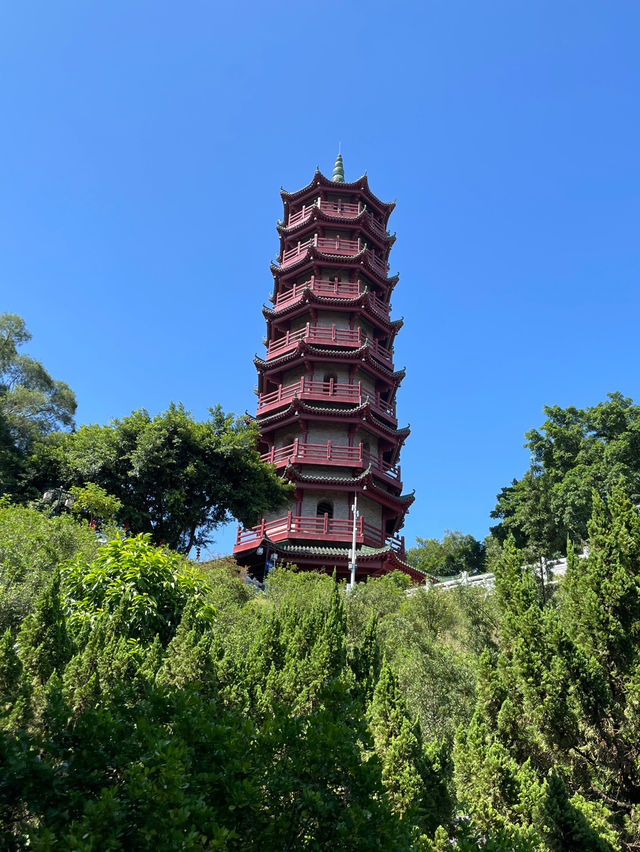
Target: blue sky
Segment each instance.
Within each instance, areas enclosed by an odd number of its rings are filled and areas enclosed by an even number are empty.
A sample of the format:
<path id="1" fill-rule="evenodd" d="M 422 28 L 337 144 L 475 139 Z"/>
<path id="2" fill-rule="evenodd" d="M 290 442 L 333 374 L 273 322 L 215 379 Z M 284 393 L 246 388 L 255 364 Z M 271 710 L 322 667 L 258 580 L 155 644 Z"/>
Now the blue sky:
<path id="1" fill-rule="evenodd" d="M 394 316 L 406 318 L 396 346 L 396 364 L 408 370 L 398 397 L 399 420 L 413 427 L 402 457 L 405 486 L 417 495 L 404 529 L 409 543 L 452 527 L 484 537 L 497 491 L 528 466 L 523 433 L 543 421 L 543 404 L 592 405 L 614 389 L 640 400 L 637 364 L 640 182 L 639 54 L 640 6 L 634 2 L 459 0 L 420 2 L 227 3 L 112 0 L 108 3 L 21 1 L 0 8 L 0 308 L 23 315 L 34 335 L 29 351 L 77 391 L 79 422 L 105 422 L 142 406 L 154 413 L 179 400 L 201 418 L 215 402 L 236 413 L 255 410 L 253 354 L 262 350 L 262 306 L 272 287 L 269 262 L 278 252 L 275 222 L 281 216 L 280 186 L 294 190 L 308 183 L 317 163 L 329 175 L 340 140 L 348 181 L 367 171 L 373 191 L 384 200 L 398 199 L 390 224 L 398 237 L 390 262 L 401 277 L 393 298 Z M 228 551 L 232 533 L 221 532 L 213 551 Z"/>

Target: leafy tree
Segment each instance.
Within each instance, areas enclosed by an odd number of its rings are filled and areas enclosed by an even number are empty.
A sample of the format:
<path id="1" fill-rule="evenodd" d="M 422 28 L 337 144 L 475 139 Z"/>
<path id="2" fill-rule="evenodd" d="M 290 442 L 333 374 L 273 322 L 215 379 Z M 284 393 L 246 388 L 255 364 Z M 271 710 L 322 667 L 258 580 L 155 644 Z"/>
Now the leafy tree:
<path id="1" fill-rule="evenodd" d="M 32 508 L 14 505 L 9 500 L 0 498 L 0 631 L 10 628 L 15 631 L 24 617 L 33 610 L 36 600 L 44 586 L 48 585 L 55 571 L 65 560 L 75 557 L 90 561 L 96 554 L 99 543 L 93 531 L 85 524 L 78 523 L 69 516 L 51 518 Z"/>
<path id="2" fill-rule="evenodd" d="M 117 498 L 110 495 L 102 488 L 94 483 L 87 483 L 84 487 L 74 486 L 70 489 L 70 494 L 73 499 L 72 513 L 85 517 L 93 524 L 99 523 L 101 525 L 105 523 L 113 522 L 122 506 L 122 502 Z"/>
<path id="3" fill-rule="evenodd" d="M 485 559 L 485 546 L 470 535 L 455 531 L 445 530 L 442 540 L 417 538 L 417 546 L 407 551 L 407 561 L 413 566 L 429 574 L 444 576 L 452 576 L 464 571 L 470 573 L 476 573 L 484 569 Z"/>
<path id="4" fill-rule="evenodd" d="M 0 315 L 0 492 L 16 493 L 27 470 L 27 458 L 38 441 L 55 430 L 72 427 L 76 404 L 74 393 L 67 384 L 52 378 L 42 363 L 19 351 L 21 347 L 32 338 L 23 319 L 15 314 L 5 313 Z"/>
<path id="5" fill-rule="evenodd" d="M 534 429 L 527 432 L 525 446 L 531 451 L 531 465 L 522 478 L 503 488 L 491 516 L 500 519 L 500 523 L 492 528 L 492 533 L 502 541 L 512 533 L 519 548 L 526 548 L 527 559 L 564 553 L 568 534 L 578 545 L 586 540 L 594 490 L 603 497 L 621 478 L 634 504 L 640 502 L 640 407 L 618 392 L 608 395 L 607 401 L 585 409 L 554 406 L 544 408 L 547 418 L 540 430 Z"/>
<path id="6" fill-rule="evenodd" d="M 62 671 L 71 654 L 71 645 L 67 632 L 66 621 L 61 602 L 59 573 L 56 571 L 47 587 L 43 590 L 36 604 L 35 610 L 26 617 L 18 634 L 17 641 L 21 661 L 25 668 L 42 683 L 46 682 L 53 673 Z"/>
<path id="7" fill-rule="evenodd" d="M 544 604 L 531 571 L 522 568 L 523 557 L 509 541 L 504 549 L 502 561 L 496 572 L 496 591 L 503 611 L 499 639 L 500 653 L 494 664 L 487 653 L 482 657 L 476 711 L 470 727 L 458 731 L 455 754 L 458 795 L 469 804 L 480 827 L 535 831 L 542 849 L 578 847 L 598 849 L 634 849 L 640 839 L 637 810 L 640 797 L 637 738 L 640 702 L 640 646 L 636 629 L 640 619 L 640 519 L 621 483 L 614 487 L 606 503 L 597 493 L 592 497 L 593 513 L 589 526 L 589 556 L 579 561 L 570 548 L 568 571 L 555 601 Z"/>
<path id="8" fill-rule="evenodd" d="M 148 536 L 140 535 L 126 540 L 115 539 L 101 546 L 95 558 L 88 563 L 80 559 L 68 563 L 63 569 L 63 591 L 74 631 L 78 634 L 101 613 L 115 613 L 122 604 L 125 608 L 128 637 L 150 643 L 156 634 L 165 643 L 173 636 L 187 602 L 199 602 L 206 619 L 214 614 L 206 608 L 207 585 L 198 568 L 178 554 L 151 544 Z"/>
<path id="9" fill-rule="evenodd" d="M 126 523 L 134 533 L 149 533 L 155 540 L 187 554 L 193 546 L 208 544 L 212 530 L 233 516 L 246 525 L 251 525 L 265 512 L 281 504 L 289 490 L 272 468 L 262 463 L 255 448 L 256 425 L 223 413 L 219 407 L 212 410 L 206 421 L 195 421 L 182 406 L 172 404 L 166 411 L 153 417 L 142 409 L 105 426 L 93 425 L 83 426 L 55 450 L 66 485 L 94 483 L 121 502 L 118 519 Z"/>

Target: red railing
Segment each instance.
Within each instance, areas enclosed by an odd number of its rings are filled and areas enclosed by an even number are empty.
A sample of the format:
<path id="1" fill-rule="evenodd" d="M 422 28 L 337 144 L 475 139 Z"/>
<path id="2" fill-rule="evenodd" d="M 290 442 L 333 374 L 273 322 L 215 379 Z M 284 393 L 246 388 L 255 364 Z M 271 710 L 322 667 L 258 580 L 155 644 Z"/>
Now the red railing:
<path id="1" fill-rule="evenodd" d="M 333 216 L 347 218 L 354 218 L 360 215 L 364 208 L 360 203 L 355 204 L 338 201 L 338 202 L 323 201 L 319 198 L 308 205 L 303 205 L 302 209 L 290 215 L 287 224 L 290 227 L 306 219 L 312 213 L 315 208 L 323 210 Z"/>
<path id="2" fill-rule="evenodd" d="M 244 529 L 238 525 L 234 552 L 253 547 L 266 537 L 275 542 L 287 539 L 312 539 L 325 541 L 351 543 L 353 519 L 331 519 L 327 514 L 315 517 L 294 515 L 291 511 L 286 516 L 270 521 L 262 520 L 260 524 L 250 529 Z M 366 522 L 361 515 L 356 522 L 356 543 L 380 548 L 386 544 L 401 554 L 404 554 L 404 537 L 387 537 L 382 530 Z"/>
<path id="3" fill-rule="evenodd" d="M 303 399 L 313 399 L 328 402 L 339 402 L 360 405 L 368 400 L 379 412 L 395 419 L 395 404 L 384 401 L 379 393 L 374 393 L 362 388 L 360 382 L 354 384 L 337 382 L 332 379 L 326 382 L 307 379 L 303 376 L 299 381 L 293 384 L 279 387 L 275 391 L 265 394 L 260 394 L 258 400 L 258 411 L 263 412 L 268 409 L 274 408 L 296 397 Z"/>
<path id="4" fill-rule="evenodd" d="M 391 464 L 385 461 L 381 454 L 375 455 L 363 449 L 362 442 L 355 446 L 338 445 L 328 440 L 326 444 L 319 444 L 306 442 L 296 439 L 293 443 L 279 448 L 273 447 L 267 452 L 261 455 L 261 460 L 279 467 L 290 463 L 300 463 L 304 462 L 318 464 L 326 463 L 349 467 L 361 467 L 370 464 L 378 471 L 393 480 L 399 481 L 401 476 L 400 466 Z"/>
<path id="5" fill-rule="evenodd" d="M 324 211 L 329 215 L 342 218 L 357 218 L 366 208 L 360 203 L 350 203 L 339 201 L 335 202 L 323 200 L 319 198 L 310 204 L 305 205 L 299 210 L 289 216 L 287 223 L 287 227 L 291 227 L 303 221 L 309 217 L 316 208 Z M 369 225 L 374 232 L 383 237 L 386 236 L 386 230 L 383 224 L 376 219 L 370 214 L 368 218 Z"/>
<path id="6" fill-rule="evenodd" d="M 267 353 L 267 358 L 273 358 L 296 346 L 298 341 L 303 340 L 321 345 L 352 346 L 358 348 L 367 343 L 372 354 L 381 361 L 390 364 L 392 359 L 392 351 L 382 345 L 377 341 L 368 337 L 359 327 L 355 329 L 347 329 L 339 328 L 334 325 L 327 327 L 311 326 L 308 322 L 305 327 L 294 332 L 287 331 L 283 337 L 271 341 L 268 346 Z"/>
<path id="7" fill-rule="evenodd" d="M 370 215 L 368 218 L 368 222 L 370 227 L 372 231 L 376 232 L 379 236 L 384 237 L 386 236 L 386 230 L 384 225 Z"/>
<path id="8" fill-rule="evenodd" d="M 316 234 L 307 240 L 298 242 L 295 246 L 284 251 L 281 258 L 281 267 L 285 267 L 306 253 L 310 247 L 314 246 L 325 252 L 342 256 L 356 256 L 367 246 L 360 238 L 353 240 L 346 239 L 339 236 L 333 237 L 321 237 Z M 372 266 L 383 275 L 387 275 L 387 264 L 375 255 L 371 250 L 367 250 L 366 255 Z"/>
<path id="9" fill-rule="evenodd" d="M 295 285 L 290 289 L 276 295 L 275 308 L 280 309 L 289 305 L 301 297 L 305 289 L 309 289 L 321 296 L 352 299 L 357 297 L 363 292 L 364 288 L 360 281 L 352 282 L 347 282 L 335 280 L 323 280 L 312 276 L 309 280 Z M 390 308 L 391 307 L 372 293 L 370 295 L 373 307 L 377 312 L 388 319 Z"/>

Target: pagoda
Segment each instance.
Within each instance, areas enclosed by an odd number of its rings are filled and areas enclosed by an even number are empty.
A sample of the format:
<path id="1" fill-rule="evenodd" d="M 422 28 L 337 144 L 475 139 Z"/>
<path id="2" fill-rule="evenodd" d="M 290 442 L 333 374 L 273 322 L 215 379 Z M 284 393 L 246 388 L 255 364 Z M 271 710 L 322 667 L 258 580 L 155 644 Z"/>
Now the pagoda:
<path id="1" fill-rule="evenodd" d="M 256 356 L 258 404 L 256 418 L 259 425 L 261 456 L 294 485 L 289 508 L 266 516 L 252 529 L 239 528 L 233 554 L 258 580 L 275 560 L 296 564 L 299 568 L 337 573 L 338 579 L 350 576 L 351 548 L 355 539 L 355 580 L 360 580 L 398 570 L 423 583 L 424 575 L 406 563 L 404 539 L 398 535 L 414 495 L 403 495 L 398 454 L 410 429 L 397 427 L 395 395 L 405 373 L 393 367 L 394 339 L 403 321 L 390 319 L 390 298 L 398 277 L 388 275 L 388 257 L 396 237 L 387 232 L 387 222 L 395 204 L 382 202 L 370 191 L 366 175 L 353 182 L 345 182 L 342 155 L 338 155 L 331 180 L 317 169 L 310 183 L 295 193 L 281 192 L 285 213 L 277 228 L 280 238 L 280 254 L 271 268 L 275 281 L 270 306 L 263 308 L 267 326 L 265 357 Z"/>

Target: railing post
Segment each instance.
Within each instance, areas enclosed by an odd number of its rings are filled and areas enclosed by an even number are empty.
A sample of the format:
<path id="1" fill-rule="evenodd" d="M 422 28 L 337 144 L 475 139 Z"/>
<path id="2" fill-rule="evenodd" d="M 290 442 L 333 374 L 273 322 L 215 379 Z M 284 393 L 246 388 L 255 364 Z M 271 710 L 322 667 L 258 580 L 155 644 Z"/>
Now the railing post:
<path id="1" fill-rule="evenodd" d="M 292 532 L 292 512 L 293 511 L 289 510 L 287 516 L 287 533 Z"/>
<path id="2" fill-rule="evenodd" d="M 363 460 L 363 446 L 362 441 L 361 441 L 358 446 L 358 459 L 361 463 Z"/>
<path id="3" fill-rule="evenodd" d="M 360 237 L 358 237 L 357 241 L 358 253 L 360 252 L 361 248 L 361 244 Z"/>
<path id="4" fill-rule="evenodd" d="M 262 518 L 260 526 L 260 536 L 262 539 L 265 535 L 265 530 L 266 522 L 264 518 Z"/>
<path id="5" fill-rule="evenodd" d="M 327 459 L 329 460 L 331 457 L 331 440 L 328 440 L 327 443 Z"/>
<path id="6" fill-rule="evenodd" d="M 242 527 L 239 523 L 237 526 L 236 543 L 237 546 L 240 542 Z"/>
<path id="7" fill-rule="evenodd" d="M 305 388 L 305 378 L 303 375 L 300 380 L 299 387 L 300 392 L 301 394 L 304 392 Z"/>
<path id="8" fill-rule="evenodd" d="M 361 381 L 358 381 L 357 386 L 358 394 L 359 404 L 362 404 L 362 398 Z"/>
<path id="9" fill-rule="evenodd" d="M 336 343 L 336 326 L 334 322 L 332 325 L 332 342 Z"/>
<path id="10" fill-rule="evenodd" d="M 318 235 L 316 232 L 313 237 L 313 244 L 316 248 L 318 244 Z"/>
<path id="11" fill-rule="evenodd" d="M 333 395 L 334 391 L 334 379 L 332 378 L 330 378 L 329 383 L 329 394 L 332 395 Z"/>
<path id="12" fill-rule="evenodd" d="M 323 530 L 324 534 L 328 534 L 328 522 L 329 518 L 328 513 L 324 513 L 324 517 Z"/>

